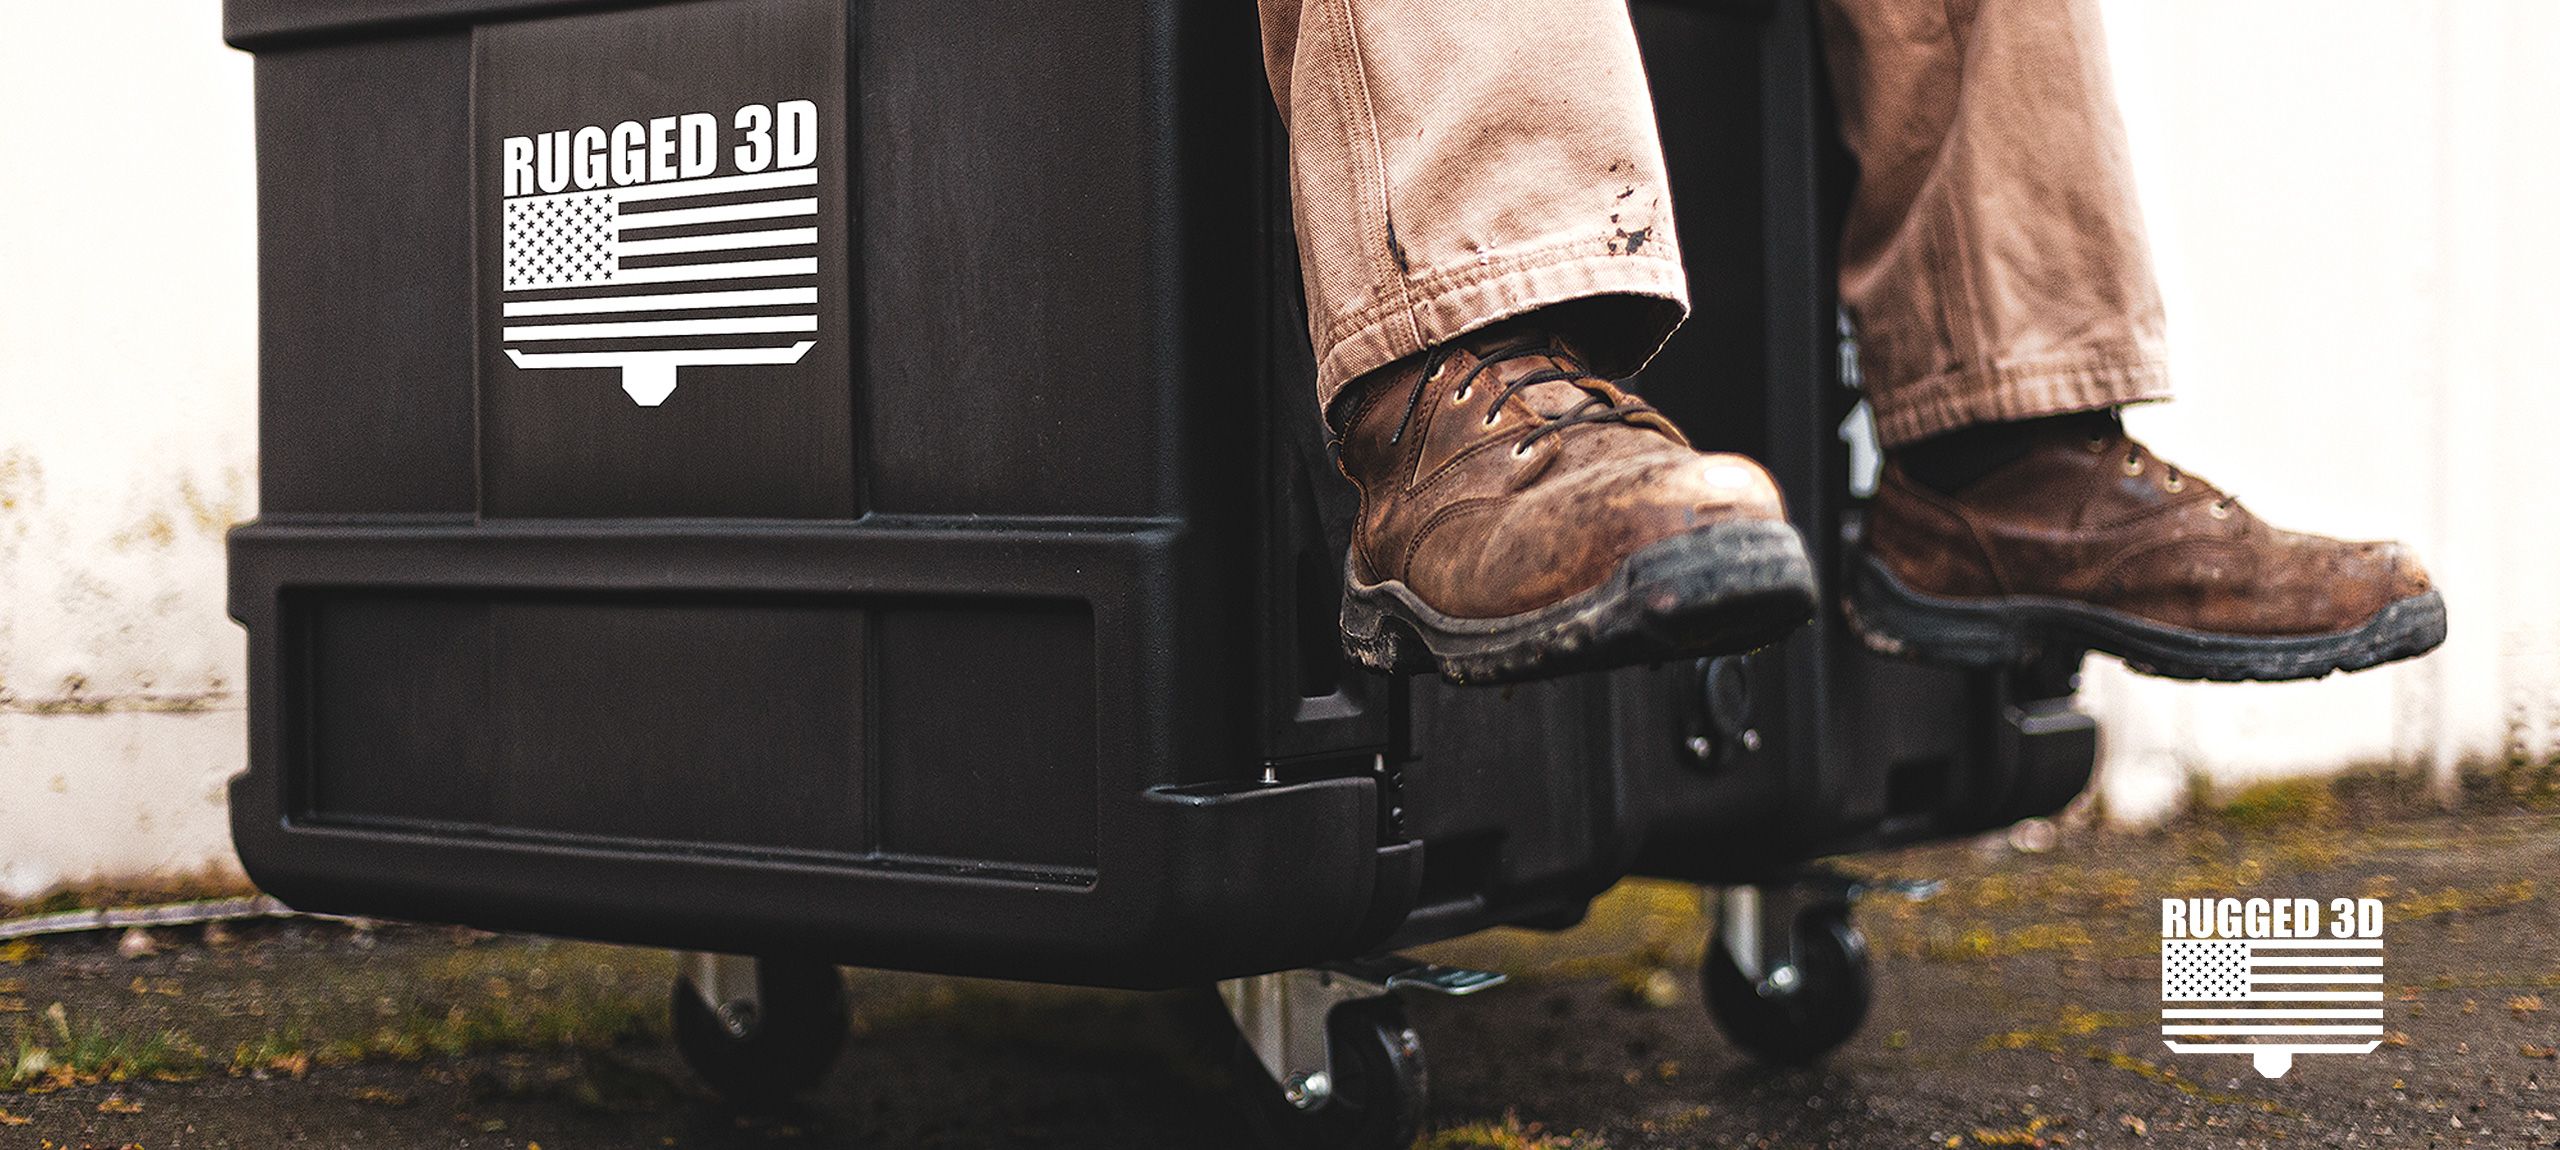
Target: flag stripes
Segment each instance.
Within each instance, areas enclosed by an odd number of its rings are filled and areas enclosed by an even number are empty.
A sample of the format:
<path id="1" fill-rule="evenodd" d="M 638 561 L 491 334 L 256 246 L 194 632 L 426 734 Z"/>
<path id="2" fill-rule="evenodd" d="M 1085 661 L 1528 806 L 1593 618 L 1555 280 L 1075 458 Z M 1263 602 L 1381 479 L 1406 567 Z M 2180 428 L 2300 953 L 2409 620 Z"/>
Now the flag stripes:
<path id="1" fill-rule="evenodd" d="M 816 244 L 816 228 L 799 228 L 749 232 L 733 232 L 683 236 L 660 239 L 618 240 L 612 249 L 617 259 L 637 256 L 811 244 Z"/>
<path id="2" fill-rule="evenodd" d="M 502 198 L 501 341 L 510 360 L 521 367 L 622 367 L 636 398 L 672 385 L 673 369 L 688 364 L 768 364 L 797 362 L 818 333 L 818 175 L 815 167 Z"/>
<path id="3" fill-rule="evenodd" d="M 627 202 L 641 202 L 658 199 L 726 195 L 787 187 L 814 186 L 818 183 L 814 166 L 780 171 L 631 185 L 614 190 Z"/>
<path id="4" fill-rule="evenodd" d="M 733 262 L 684 264 L 620 269 L 617 284 L 648 284 L 684 281 L 792 276 L 815 276 L 817 262 L 811 257 Z"/>
<path id="5" fill-rule="evenodd" d="M 2172 1008 L 2162 1010 L 2163 1018 L 2259 1017 L 2308 1018 L 2361 1018 L 2380 1019 L 2384 1013 L 2378 1009 L 2367 1010 L 2351 1009 L 2337 1010 L 2266 1008 L 2218 1009 L 2184 1009 Z"/>
<path id="6" fill-rule="evenodd" d="M 652 228 L 775 218 L 816 214 L 818 204 L 814 198 L 721 203 L 700 207 L 671 209 L 654 212 L 645 216 L 645 226 Z"/>
<path id="7" fill-rule="evenodd" d="M 2278 1064 L 2292 1053 L 2369 1051 L 2384 1033 L 2381 990 L 2364 988 L 2383 983 L 2380 939 L 2162 940 L 2162 1033 L 2176 1051 L 2247 1051 Z M 2279 1004 L 2374 1004 L 2369 1006 L 2278 1005 Z"/>
<path id="8" fill-rule="evenodd" d="M 591 297 L 507 302 L 502 309 L 505 316 L 539 316 L 619 311 L 674 310 L 702 308 L 750 307 L 816 303 L 817 295 L 814 287 L 654 294 L 631 296 Z"/>
<path id="9" fill-rule="evenodd" d="M 548 340 L 780 332 L 808 332 L 816 330 L 815 315 L 760 316 L 662 320 L 632 322 L 518 326 L 503 328 L 502 337 L 509 342 Z"/>
<path id="10" fill-rule="evenodd" d="M 2163 1025 L 2163 1034 L 2201 1035 L 2222 1034 L 2379 1034 L 2383 1031 L 2377 1026 L 2339 1025 L 2315 1025 L 2291 1023 L 2278 1025 L 2205 1025 L 2193 1024 Z"/>
<path id="11" fill-rule="evenodd" d="M 2250 994 L 2250 1001 L 2383 1001 L 2383 991 L 2258 991 L 2258 994 Z"/>

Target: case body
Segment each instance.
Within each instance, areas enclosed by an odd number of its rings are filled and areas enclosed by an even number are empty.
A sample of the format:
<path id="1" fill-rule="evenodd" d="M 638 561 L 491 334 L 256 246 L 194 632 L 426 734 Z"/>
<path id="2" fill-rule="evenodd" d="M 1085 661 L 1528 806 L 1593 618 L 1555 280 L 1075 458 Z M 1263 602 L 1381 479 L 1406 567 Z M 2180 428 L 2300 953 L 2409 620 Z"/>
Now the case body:
<path id="1" fill-rule="evenodd" d="M 228 36 L 258 55 L 262 516 L 231 535 L 231 604 L 250 636 L 251 763 L 231 787 L 235 841 L 253 878 L 293 906 L 726 952 L 812 954 L 855 965 L 1151 988 L 1300 966 L 1507 923 L 1560 926 L 1629 872 L 1725 883 L 1775 876 L 1820 855 L 1967 832 L 2059 808 L 2085 784 L 2094 734 L 2056 675 L 1971 675 L 1873 660 L 1844 638 L 1835 612 L 1768 653 L 1493 690 L 1374 678 L 1342 664 L 1334 628 L 1350 492 L 1324 459 L 1297 296 L 1282 148 L 1246 3 L 999 3 L 968 8 L 880 0 L 228 0 Z M 1698 315 L 1636 385 L 1707 445 L 1752 451 L 1777 470 L 1827 572 L 1852 529 L 1825 189 L 1843 186 L 1824 125 L 1813 23 L 1802 5 L 1645 3 L 1636 10 L 1666 138 Z M 684 335 L 544 344 L 521 307 L 587 298 L 507 278 L 537 245 L 509 209 L 661 182 L 614 182 L 613 130 L 672 116 L 671 179 L 764 178 L 733 150 L 690 175 L 684 115 L 706 114 L 717 150 L 745 146 L 750 105 L 810 104 L 816 147 L 788 210 L 815 238 L 740 257 L 814 260 L 782 290 L 814 287 L 814 302 L 759 310 L 784 336 Z M 508 140 L 595 126 L 609 141 L 598 186 L 510 186 Z M 513 352 L 684 359 L 657 406 L 635 404 L 609 367 L 526 368 Z M 702 356 L 765 354 L 809 341 L 791 363 L 720 363 Z M 663 265 L 627 242 L 604 253 L 624 272 Z M 709 223 L 649 231 L 678 238 L 765 225 Z M 642 323 L 732 315 L 670 308 Z"/>

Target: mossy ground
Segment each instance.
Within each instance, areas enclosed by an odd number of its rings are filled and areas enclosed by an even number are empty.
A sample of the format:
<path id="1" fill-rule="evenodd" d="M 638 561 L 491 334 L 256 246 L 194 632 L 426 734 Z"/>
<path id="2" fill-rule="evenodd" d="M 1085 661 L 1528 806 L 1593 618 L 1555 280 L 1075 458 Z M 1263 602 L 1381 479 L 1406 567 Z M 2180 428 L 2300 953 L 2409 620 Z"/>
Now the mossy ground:
<path id="1" fill-rule="evenodd" d="M 1429 958 L 1511 971 L 1513 984 L 1466 1000 L 1415 1000 L 1435 1090 L 1428 1150 L 1628 1150 L 1675 1147 L 2546 1145 L 2559 1137 L 2559 1018 L 2560 914 L 2544 878 L 2560 860 L 2560 819 L 2537 806 L 2530 779 L 2495 813 L 2385 819 L 2353 785 L 2264 787 L 2222 797 L 2171 829 L 2141 835 L 2071 830 L 2051 852 L 2020 853 L 1998 838 L 1843 861 L 1859 875 L 1945 878 L 1933 900 L 1872 899 L 1859 912 L 1874 949 L 1877 1001 L 1866 1029 L 1819 1069 L 1772 1070 L 1742 1059 L 1704 1019 L 1695 978 L 1707 923 L 1695 889 L 1648 880 L 1621 884 L 1564 934 L 1496 931 L 1429 948 Z M 662 952 L 420 927 L 295 921 L 158 932 L 147 956 L 125 957 L 113 936 L 54 938 L 0 952 L 0 1147 L 357 1145 L 487 1147 L 1236 1147 L 1247 1140 L 1226 1095 L 1235 1085 L 1193 995 L 1116 993 L 864 971 L 852 973 L 855 1041 L 834 1077 L 804 1109 L 732 1112 L 698 1089 L 669 1050 L 664 1002 L 675 964 Z M 2305 1058 L 2282 1080 L 2259 1079 L 2240 1059 L 2168 1052 L 2156 1032 L 2159 899 L 2222 896 L 2381 897 L 2390 910 L 2388 1042 L 2372 1056 Z"/>

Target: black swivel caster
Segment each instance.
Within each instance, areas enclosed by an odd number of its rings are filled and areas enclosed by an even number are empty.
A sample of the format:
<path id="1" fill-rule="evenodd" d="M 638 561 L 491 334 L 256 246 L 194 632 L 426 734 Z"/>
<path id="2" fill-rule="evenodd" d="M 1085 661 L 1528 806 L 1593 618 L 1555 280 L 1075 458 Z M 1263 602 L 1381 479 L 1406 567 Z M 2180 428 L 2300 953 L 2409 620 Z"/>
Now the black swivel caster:
<path id="1" fill-rule="evenodd" d="M 807 960 L 690 954 L 670 994 L 673 1031 L 678 1053 L 698 1077 L 729 1101 L 743 1105 L 764 1106 L 781 1103 L 816 1086 L 835 1062 L 849 1034 L 848 1005 L 841 976 L 834 966 Z"/>
<path id="2" fill-rule="evenodd" d="M 1732 887 L 1723 892 L 1718 923 L 1703 963 L 1702 979 L 1706 1004 L 1716 1024 L 1736 1045 L 1763 1061 L 1789 1066 L 1813 1062 L 1843 1044 L 1859 1030 L 1871 1006 L 1872 986 L 1866 940 L 1851 922 L 1845 889 L 1815 885 L 1802 887 Z"/>
<path id="3" fill-rule="evenodd" d="M 1408 1150 L 1422 1132 L 1427 1108 L 1427 1080 L 1421 1039 L 1392 991 L 1408 988 L 1463 995 L 1499 984 L 1500 975 L 1434 966 L 1386 956 L 1319 969 L 1287 971 L 1222 983 L 1218 990 L 1233 1030 L 1231 1072 L 1256 1139 L 1271 1150 Z"/>
<path id="4" fill-rule="evenodd" d="M 1289 1082 L 1276 1082 L 1248 1042 L 1239 1034 L 1231 1064 L 1257 1141 L 1274 1150 L 1406 1150 L 1421 1135 L 1428 1089 L 1421 1042 L 1395 998 L 1383 998 L 1335 1006 L 1325 1026 L 1332 1056 L 1330 1070 L 1293 1076 Z"/>

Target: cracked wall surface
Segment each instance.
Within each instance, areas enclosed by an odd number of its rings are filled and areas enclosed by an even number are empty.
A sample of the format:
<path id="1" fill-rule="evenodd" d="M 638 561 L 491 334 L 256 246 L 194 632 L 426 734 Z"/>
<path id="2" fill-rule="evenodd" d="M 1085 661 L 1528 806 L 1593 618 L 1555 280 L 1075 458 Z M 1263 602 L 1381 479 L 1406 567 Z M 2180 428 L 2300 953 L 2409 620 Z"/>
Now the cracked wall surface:
<path id="1" fill-rule="evenodd" d="M 223 530 L 255 513 L 254 187 L 250 168 L 250 60 L 220 45 L 218 5 L 164 3 L 142 7 L 17 6 L 0 15 L 0 106 L 20 111 L 8 132 L 13 160 L 0 182 L 0 410 L 0 899 L 25 896 L 60 882 L 186 872 L 230 866 L 221 784 L 245 757 L 242 632 L 224 615 Z"/>

